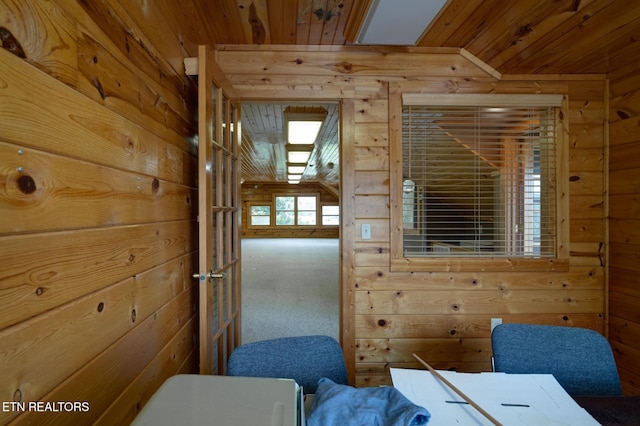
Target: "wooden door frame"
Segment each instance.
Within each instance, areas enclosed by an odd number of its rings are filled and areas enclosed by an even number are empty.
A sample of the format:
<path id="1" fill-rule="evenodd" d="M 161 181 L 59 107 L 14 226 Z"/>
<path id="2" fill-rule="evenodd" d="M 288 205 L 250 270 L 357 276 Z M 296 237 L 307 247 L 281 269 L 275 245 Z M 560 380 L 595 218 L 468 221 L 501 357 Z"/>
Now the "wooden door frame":
<path id="1" fill-rule="evenodd" d="M 321 99 L 315 98 L 284 98 L 273 97 L 260 99 L 244 98 L 240 100 L 245 103 L 257 102 L 266 103 L 301 103 L 308 102 L 312 103 L 325 102 L 338 104 L 339 124 L 340 130 L 339 135 L 340 181 L 338 193 L 338 200 L 340 208 L 339 245 L 339 306 L 339 341 L 344 354 L 349 382 L 355 385 L 355 291 L 344 283 L 356 282 L 352 271 L 355 261 L 354 241 L 343 237 L 355 232 L 355 169 L 354 165 L 355 157 L 355 100 L 348 98 Z"/>
<path id="2" fill-rule="evenodd" d="M 355 283 L 356 279 L 354 275 L 355 265 L 355 237 L 344 238 L 344 236 L 353 235 L 357 232 L 355 218 L 355 160 L 356 156 L 355 143 L 355 99 L 340 99 L 340 121 L 340 177 L 339 194 L 340 216 L 339 238 L 340 256 L 339 268 L 340 316 L 339 322 L 340 326 L 340 344 L 343 350 L 349 383 L 355 386 L 356 373 L 355 368 L 356 349 L 355 334 L 355 289 L 346 283 Z"/>

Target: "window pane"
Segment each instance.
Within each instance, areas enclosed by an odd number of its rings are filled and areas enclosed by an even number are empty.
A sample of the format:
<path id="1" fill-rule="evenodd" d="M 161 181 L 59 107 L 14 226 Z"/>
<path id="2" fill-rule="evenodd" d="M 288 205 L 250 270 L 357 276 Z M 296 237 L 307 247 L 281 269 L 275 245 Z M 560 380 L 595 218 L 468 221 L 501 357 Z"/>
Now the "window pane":
<path id="1" fill-rule="evenodd" d="M 270 225 L 270 217 L 268 216 L 252 216 L 251 219 L 251 225 L 260 226 L 266 226 Z"/>
<path id="2" fill-rule="evenodd" d="M 305 196 L 299 196 L 298 199 L 298 209 L 301 210 L 311 210 L 315 211 L 316 209 L 316 198 L 315 196 L 311 197 Z"/>
<path id="3" fill-rule="evenodd" d="M 294 219 L 294 213 L 290 211 L 288 212 L 284 211 L 286 212 L 277 212 L 276 215 L 276 225 L 293 225 L 295 224 Z"/>
<path id="4" fill-rule="evenodd" d="M 328 226 L 339 225 L 339 216 L 331 216 L 323 215 L 322 220 L 322 225 Z"/>
<path id="5" fill-rule="evenodd" d="M 276 199 L 276 211 L 285 210 L 294 210 L 294 207 L 295 197 L 285 196 L 277 196 Z"/>
<path id="6" fill-rule="evenodd" d="M 316 213 L 314 212 L 302 211 L 298 213 L 298 224 L 301 225 L 315 225 L 316 223 Z"/>
<path id="7" fill-rule="evenodd" d="M 331 205 L 329 206 L 322 206 L 322 214 L 325 215 L 335 215 L 335 216 L 339 215 L 339 206 L 335 206 Z"/>
<path id="8" fill-rule="evenodd" d="M 270 206 L 252 206 L 251 209 L 251 215 L 259 215 L 263 216 L 266 215 L 266 216 L 270 215 Z"/>

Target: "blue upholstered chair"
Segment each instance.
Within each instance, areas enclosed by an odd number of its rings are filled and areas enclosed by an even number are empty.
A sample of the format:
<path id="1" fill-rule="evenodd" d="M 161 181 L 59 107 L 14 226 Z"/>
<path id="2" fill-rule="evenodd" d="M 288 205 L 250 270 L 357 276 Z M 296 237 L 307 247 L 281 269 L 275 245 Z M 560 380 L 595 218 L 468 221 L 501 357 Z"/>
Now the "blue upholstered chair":
<path id="1" fill-rule="evenodd" d="M 345 362 L 342 350 L 338 342 L 329 336 L 312 336 L 290 337 L 266 340 L 244 344 L 237 347 L 230 356 L 228 362 L 227 375 L 232 376 L 283 378 L 293 379 L 302 387 L 304 392 L 311 394 L 315 393 L 319 379 L 325 377 L 339 384 L 348 384 Z"/>
<path id="2" fill-rule="evenodd" d="M 574 327 L 525 324 L 503 324 L 495 327 L 492 334 L 492 343 L 494 368 L 495 372 L 518 373 L 553 374 L 556 379 L 571 396 L 623 395 L 617 369 L 610 345 L 604 336 L 592 330 Z"/>

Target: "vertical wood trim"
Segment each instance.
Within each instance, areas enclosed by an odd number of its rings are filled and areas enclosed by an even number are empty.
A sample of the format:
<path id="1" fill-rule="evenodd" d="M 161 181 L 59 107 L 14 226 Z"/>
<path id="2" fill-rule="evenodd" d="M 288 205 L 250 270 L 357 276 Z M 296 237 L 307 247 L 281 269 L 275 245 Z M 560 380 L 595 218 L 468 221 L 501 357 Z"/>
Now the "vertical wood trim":
<path id="1" fill-rule="evenodd" d="M 390 241 L 391 259 L 403 259 L 402 206 L 402 192 L 397 189 L 402 187 L 402 95 L 399 84 L 389 83 L 389 90 L 388 110 L 389 120 L 389 155 L 390 177 Z"/>
<path id="2" fill-rule="evenodd" d="M 609 327 L 610 271 L 610 197 L 609 185 L 610 169 L 609 162 L 610 148 L 610 80 L 606 79 L 604 83 L 603 110 L 604 115 L 603 132 L 603 181 L 604 197 L 603 201 L 604 235 L 604 242 L 603 246 L 604 254 L 604 284 L 603 288 L 604 316 L 603 335 L 609 339 Z"/>
<path id="3" fill-rule="evenodd" d="M 217 371 L 220 375 L 224 370 L 226 362 L 224 341 L 226 326 L 224 316 L 225 307 L 224 292 L 224 286 L 227 279 L 226 277 L 221 279 L 211 280 L 217 298 L 218 314 L 218 325 L 217 327 L 218 333 L 215 338 L 217 353 L 218 351 L 217 360 Z M 220 223 L 216 224 L 216 228 L 220 228 Z M 211 333 L 208 327 L 207 330 Z M 218 242 L 214 243 L 218 245 Z"/>
<path id="4" fill-rule="evenodd" d="M 198 131 L 199 135 L 198 160 L 199 240 L 199 274 L 205 274 L 212 270 L 212 259 L 210 255 L 210 250 L 202 249 L 213 247 L 213 235 L 209 227 L 210 221 L 204 219 L 211 216 L 211 207 L 213 203 L 210 187 L 212 180 L 212 171 L 210 166 L 213 160 L 212 146 L 211 141 L 213 137 L 212 131 L 213 127 L 211 122 L 213 115 L 211 99 L 212 95 L 212 83 L 210 77 L 209 61 L 213 58 L 213 54 L 209 52 L 207 46 L 200 45 L 198 49 L 199 58 L 198 65 L 199 82 L 198 87 L 198 100 L 199 118 Z M 199 338 L 200 350 L 200 374 L 212 374 L 211 356 L 212 344 L 212 338 L 208 324 L 212 324 L 212 300 L 209 296 L 209 279 L 199 280 L 199 304 L 200 326 Z"/>
<path id="5" fill-rule="evenodd" d="M 340 342 L 344 353 L 349 383 L 353 385 L 356 377 L 355 362 L 355 290 L 351 285 L 356 283 L 355 272 L 355 249 L 354 244 L 356 232 L 355 209 L 355 99 L 346 99 L 341 104 L 341 135 L 340 170 L 341 180 L 340 189 L 341 195 L 340 200 L 341 218 L 340 235 L 341 269 L 340 292 Z"/>
<path id="6" fill-rule="evenodd" d="M 365 1 L 353 2 L 352 7 L 345 26 L 344 33 L 345 40 L 352 43 L 356 42 L 364 23 L 365 19 L 366 19 L 373 0 L 363 0 Z"/>
<path id="7" fill-rule="evenodd" d="M 235 159 L 234 165 L 235 169 L 234 178 L 234 199 L 233 206 L 235 213 L 235 220 L 232 233 L 234 231 L 233 243 L 235 244 L 236 256 L 234 260 L 237 264 L 234 267 L 234 280 L 232 284 L 234 286 L 235 300 L 234 312 L 235 320 L 233 349 L 242 342 L 242 329 L 241 292 L 242 286 L 241 261 L 242 257 L 241 248 L 241 227 L 242 223 L 241 210 L 241 205 L 242 201 L 241 196 L 241 152 L 240 148 L 241 138 L 241 104 L 235 104 L 234 115 L 234 122 L 235 130 L 233 133 L 233 155 Z"/>
<path id="8" fill-rule="evenodd" d="M 569 166 L 570 162 L 569 153 L 569 145 L 570 141 L 569 130 L 569 104 L 567 96 L 563 96 L 560 112 L 556 115 L 557 119 L 556 126 L 557 132 L 556 178 L 557 222 L 557 248 L 556 259 L 561 260 L 570 258 L 570 209 L 569 202 L 570 194 L 569 183 L 570 173 Z"/>

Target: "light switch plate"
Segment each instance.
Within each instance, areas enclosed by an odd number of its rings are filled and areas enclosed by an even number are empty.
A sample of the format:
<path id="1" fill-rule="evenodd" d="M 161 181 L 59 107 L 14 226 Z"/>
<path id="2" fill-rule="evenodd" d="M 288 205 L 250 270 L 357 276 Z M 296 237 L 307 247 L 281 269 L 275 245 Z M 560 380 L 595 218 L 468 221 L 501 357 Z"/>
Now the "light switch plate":
<path id="1" fill-rule="evenodd" d="M 371 225 L 369 224 L 362 224 L 361 229 L 361 236 L 363 240 L 370 240 L 371 238 Z"/>

